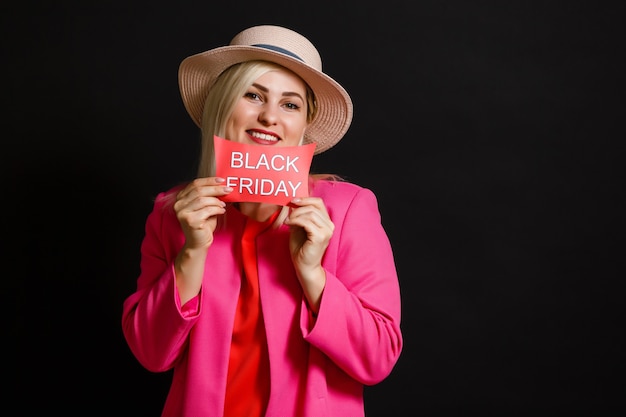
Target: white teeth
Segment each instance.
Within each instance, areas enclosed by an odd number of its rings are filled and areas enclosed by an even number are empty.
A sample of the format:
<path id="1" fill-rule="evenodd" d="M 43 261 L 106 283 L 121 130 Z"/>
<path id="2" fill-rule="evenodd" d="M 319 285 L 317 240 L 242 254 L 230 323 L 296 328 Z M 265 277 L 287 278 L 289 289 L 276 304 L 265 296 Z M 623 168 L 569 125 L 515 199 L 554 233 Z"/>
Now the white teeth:
<path id="1" fill-rule="evenodd" d="M 268 135 L 263 133 L 255 132 L 251 132 L 250 134 L 255 137 L 263 140 L 272 141 L 278 141 L 278 138 L 272 135 Z"/>

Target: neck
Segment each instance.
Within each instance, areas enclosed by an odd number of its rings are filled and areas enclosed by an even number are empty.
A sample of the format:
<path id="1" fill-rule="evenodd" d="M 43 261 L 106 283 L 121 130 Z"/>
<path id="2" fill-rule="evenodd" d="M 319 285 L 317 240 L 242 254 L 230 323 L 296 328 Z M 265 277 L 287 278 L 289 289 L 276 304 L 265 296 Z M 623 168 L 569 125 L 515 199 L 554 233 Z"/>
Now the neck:
<path id="1" fill-rule="evenodd" d="M 270 218 L 272 214 L 276 212 L 281 206 L 271 204 L 261 203 L 245 203 L 241 202 L 234 205 L 239 209 L 239 211 L 243 214 L 258 222 L 263 222 Z"/>

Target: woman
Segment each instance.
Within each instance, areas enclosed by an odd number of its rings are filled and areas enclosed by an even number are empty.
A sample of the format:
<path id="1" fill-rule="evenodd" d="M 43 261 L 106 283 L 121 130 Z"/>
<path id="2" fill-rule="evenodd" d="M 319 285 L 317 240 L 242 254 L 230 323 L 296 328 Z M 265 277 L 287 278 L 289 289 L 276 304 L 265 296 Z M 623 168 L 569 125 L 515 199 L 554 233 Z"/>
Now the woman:
<path id="1" fill-rule="evenodd" d="M 390 243 L 382 226 L 375 195 L 369 190 L 331 176 L 310 176 L 309 195 L 283 207 L 265 203 L 224 203 L 221 198 L 232 191 L 215 173 L 214 135 L 236 142 L 266 146 L 293 146 L 316 143 L 316 155 L 334 146 L 344 135 L 352 121 L 352 101 L 341 85 L 321 71 L 321 60 L 315 47 L 301 35 L 283 27 L 265 25 L 244 29 L 226 46 L 188 57 L 180 64 L 179 79 L 182 99 L 190 115 L 202 132 L 202 151 L 197 179 L 159 195 L 146 222 L 146 232 L 141 248 L 141 270 L 136 291 L 124 301 L 122 323 L 127 344 L 140 363 L 151 372 L 173 371 L 173 379 L 161 416 L 347 417 L 364 416 L 363 386 L 378 383 L 388 376 L 401 354 L 400 290 Z"/>

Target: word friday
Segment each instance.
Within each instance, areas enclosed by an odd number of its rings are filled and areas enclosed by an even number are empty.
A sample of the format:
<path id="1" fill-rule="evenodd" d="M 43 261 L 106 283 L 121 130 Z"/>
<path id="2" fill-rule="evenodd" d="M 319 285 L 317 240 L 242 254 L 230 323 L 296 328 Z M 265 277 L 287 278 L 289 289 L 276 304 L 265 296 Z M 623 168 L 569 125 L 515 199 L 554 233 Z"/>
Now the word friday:
<path id="1" fill-rule="evenodd" d="M 226 179 L 225 185 L 233 188 L 242 194 L 269 196 L 276 196 L 297 197 L 297 191 L 301 186 L 303 182 L 298 182 L 294 183 L 291 181 L 280 180 L 277 182 L 264 178 L 251 178 L 227 176 Z"/>
<path id="2" fill-rule="evenodd" d="M 292 182 L 291 180 L 274 180 L 267 178 L 255 178 L 231 176 L 226 176 L 226 185 L 234 188 L 241 194 L 257 195 L 264 196 L 279 196 L 294 197 L 297 195 L 297 191 L 302 185 L 301 181 Z M 230 159 L 230 169 L 254 170 L 259 171 L 300 173 L 296 164 L 299 158 L 298 156 L 282 155 L 278 154 L 268 157 L 264 154 L 260 154 L 257 161 L 252 160 L 248 152 L 244 152 L 232 151 Z"/>

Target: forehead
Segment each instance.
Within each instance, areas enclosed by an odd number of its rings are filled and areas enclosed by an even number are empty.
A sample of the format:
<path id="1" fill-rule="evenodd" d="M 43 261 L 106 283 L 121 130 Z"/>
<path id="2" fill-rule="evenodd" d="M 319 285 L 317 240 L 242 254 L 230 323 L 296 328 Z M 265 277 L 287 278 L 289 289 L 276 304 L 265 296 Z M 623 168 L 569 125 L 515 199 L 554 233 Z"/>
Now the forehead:
<path id="1" fill-rule="evenodd" d="M 304 95 L 306 93 L 307 87 L 306 83 L 298 75 L 287 69 L 280 67 L 271 70 L 258 77 L 254 82 L 254 83 L 273 91 L 287 91 L 296 92 Z"/>

